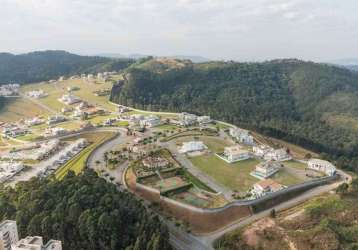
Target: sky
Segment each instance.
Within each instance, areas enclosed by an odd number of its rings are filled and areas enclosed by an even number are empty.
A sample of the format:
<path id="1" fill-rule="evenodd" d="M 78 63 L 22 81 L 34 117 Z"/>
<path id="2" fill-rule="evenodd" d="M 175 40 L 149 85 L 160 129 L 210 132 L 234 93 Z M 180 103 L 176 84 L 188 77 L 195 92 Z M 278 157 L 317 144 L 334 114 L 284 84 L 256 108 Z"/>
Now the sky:
<path id="1" fill-rule="evenodd" d="M 0 52 L 22 53 L 38 50 L 66 50 L 74 53 L 89 55 L 105 53 L 131 54 L 135 53 L 161 56 L 184 55 L 193 55 L 222 60 L 257 61 L 279 58 L 296 58 L 317 61 L 328 61 L 344 58 L 358 58 L 358 0 L 353 0 L 0 0 Z"/>

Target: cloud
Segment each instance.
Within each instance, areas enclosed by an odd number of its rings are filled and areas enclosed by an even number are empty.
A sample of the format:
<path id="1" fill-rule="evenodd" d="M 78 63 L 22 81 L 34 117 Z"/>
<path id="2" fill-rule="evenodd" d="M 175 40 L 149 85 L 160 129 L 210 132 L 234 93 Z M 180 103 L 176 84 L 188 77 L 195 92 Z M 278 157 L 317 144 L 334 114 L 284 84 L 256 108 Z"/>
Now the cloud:
<path id="1" fill-rule="evenodd" d="M 358 23 L 358 1 L 346 0 L 344 4 L 337 0 L 328 1 L 322 0 L 190 0 L 68 0 L 0 0 L 0 33 L 0 51 L 28 51 L 38 49 L 64 49 L 80 53 L 116 52 L 121 53 L 174 54 L 200 54 L 204 56 L 216 58 L 251 59 L 262 59 L 278 57 L 295 57 L 312 58 L 335 57 L 341 53 L 353 55 L 358 52 L 352 41 L 357 41 L 358 31 L 356 27 Z M 317 44 L 326 44 L 318 47 Z"/>

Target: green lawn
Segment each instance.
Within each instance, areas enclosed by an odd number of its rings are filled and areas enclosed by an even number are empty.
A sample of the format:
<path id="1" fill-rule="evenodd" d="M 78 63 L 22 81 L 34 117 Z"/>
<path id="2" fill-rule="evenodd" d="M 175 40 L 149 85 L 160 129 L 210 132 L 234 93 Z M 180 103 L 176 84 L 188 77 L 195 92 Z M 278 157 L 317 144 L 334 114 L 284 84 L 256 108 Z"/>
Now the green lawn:
<path id="1" fill-rule="evenodd" d="M 248 190 L 252 185 L 258 181 L 258 179 L 250 175 L 250 173 L 260 161 L 255 159 L 250 159 L 230 164 L 222 160 L 214 155 L 203 155 L 205 156 L 192 157 L 190 159 L 194 165 L 213 178 L 218 182 L 232 189 L 237 191 L 244 192 Z"/>
<path id="2" fill-rule="evenodd" d="M 89 121 L 93 124 L 101 124 L 105 121 L 110 118 L 115 118 L 118 116 L 116 115 L 96 115 L 86 120 Z"/>
<path id="3" fill-rule="evenodd" d="M 283 163 L 285 166 L 298 169 L 303 170 L 307 167 L 307 164 L 302 163 L 298 161 L 292 160 L 288 161 L 283 162 Z"/>
<path id="4" fill-rule="evenodd" d="M 171 131 L 172 130 L 177 130 L 179 127 L 175 125 L 171 124 L 165 124 L 155 127 L 155 129 L 159 129 L 163 131 L 164 129 L 164 131 L 167 130 Z"/>
<path id="5" fill-rule="evenodd" d="M 294 175 L 289 172 L 284 168 L 281 168 L 279 171 L 272 176 L 270 178 L 283 185 L 288 186 L 293 185 L 304 182 L 304 180 L 295 175 Z"/>

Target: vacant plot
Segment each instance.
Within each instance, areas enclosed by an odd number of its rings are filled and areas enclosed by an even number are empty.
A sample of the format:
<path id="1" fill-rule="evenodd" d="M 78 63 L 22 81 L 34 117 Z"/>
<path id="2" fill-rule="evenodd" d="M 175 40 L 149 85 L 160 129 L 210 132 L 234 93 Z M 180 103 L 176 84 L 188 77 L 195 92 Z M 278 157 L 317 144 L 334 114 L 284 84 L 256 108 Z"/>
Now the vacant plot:
<path id="1" fill-rule="evenodd" d="M 67 130 L 76 130 L 80 128 L 82 122 L 74 120 L 75 121 L 68 121 L 61 123 L 60 123 L 55 126 L 63 128 Z"/>
<path id="2" fill-rule="evenodd" d="M 289 160 L 291 161 L 286 161 L 282 163 L 285 165 L 285 166 L 301 170 L 305 170 L 307 168 L 307 164 L 297 161 L 293 160 Z"/>
<path id="3" fill-rule="evenodd" d="M 210 203 L 212 203 L 211 201 L 211 197 L 203 197 L 205 196 L 199 193 L 193 188 L 189 189 L 189 190 L 175 194 L 170 196 L 170 198 L 198 207 L 204 208 L 209 207 Z"/>
<path id="4" fill-rule="evenodd" d="M 18 98 L 7 98 L 7 102 L 0 110 L 0 121 L 8 122 L 12 122 L 17 121 L 21 119 L 28 118 L 41 115 L 47 115 L 48 111 L 33 102 L 32 101 L 25 98 L 20 97 Z"/>
<path id="5" fill-rule="evenodd" d="M 293 185 L 304 182 L 305 180 L 297 175 L 293 173 L 286 168 L 281 168 L 279 171 L 272 176 L 270 178 L 283 185 L 288 186 Z"/>
<path id="6" fill-rule="evenodd" d="M 116 115 L 94 115 L 96 116 L 92 116 L 88 119 L 86 120 L 88 121 L 95 125 L 97 125 L 104 124 L 102 123 L 108 119 L 115 118 L 118 116 Z M 129 123 L 124 123 L 127 124 Z"/>
<path id="7" fill-rule="evenodd" d="M 253 184 L 259 180 L 249 174 L 254 170 L 256 165 L 261 161 L 254 159 L 250 159 L 238 162 L 231 164 L 225 162 L 214 155 L 210 154 L 211 155 L 206 155 L 190 158 L 193 164 L 205 173 L 214 178 L 217 182 L 222 184 L 232 189 L 240 192 L 244 192 L 251 188 Z"/>

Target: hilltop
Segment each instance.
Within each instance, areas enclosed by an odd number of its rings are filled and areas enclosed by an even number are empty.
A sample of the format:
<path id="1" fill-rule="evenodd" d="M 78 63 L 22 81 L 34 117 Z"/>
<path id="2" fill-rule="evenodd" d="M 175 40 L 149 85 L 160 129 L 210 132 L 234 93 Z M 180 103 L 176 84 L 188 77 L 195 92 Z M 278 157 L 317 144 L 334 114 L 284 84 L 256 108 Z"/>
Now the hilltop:
<path id="1" fill-rule="evenodd" d="M 166 59 L 157 59 L 150 58 L 134 64 L 125 71 L 125 80 L 112 88 L 111 100 L 118 103 L 142 109 L 179 112 L 184 111 L 210 115 L 216 119 L 222 120 L 263 133 L 267 135 L 286 140 L 300 145 L 321 153 L 323 157 L 332 157 L 339 166 L 352 169 L 358 159 L 357 151 L 358 142 L 358 74 L 349 70 L 329 65 L 302 61 L 294 59 L 276 60 L 259 63 L 213 62 L 195 64 L 188 60 Z"/>
<path id="2" fill-rule="evenodd" d="M 93 73 L 106 71 L 121 70 L 135 61 L 131 59 L 117 59 L 93 56 L 80 56 L 64 51 L 50 51 L 40 51 L 23 54 L 15 55 L 7 53 L 0 53 L 0 84 L 5 84 L 10 82 L 23 83 L 29 83 L 43 81 L 52 79 L 56 79 L 61 76 L 66 76 L 83 73 Z"/>

